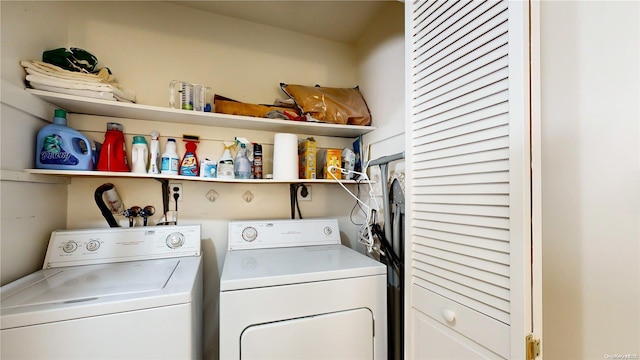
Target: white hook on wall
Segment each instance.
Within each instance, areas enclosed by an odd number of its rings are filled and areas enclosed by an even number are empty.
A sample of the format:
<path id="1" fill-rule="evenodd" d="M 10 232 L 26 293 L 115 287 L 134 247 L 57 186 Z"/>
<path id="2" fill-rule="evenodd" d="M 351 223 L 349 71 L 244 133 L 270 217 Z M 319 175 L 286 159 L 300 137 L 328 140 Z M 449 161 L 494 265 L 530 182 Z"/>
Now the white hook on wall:
<path id="1" fill-rule="evenodd" d="M 254 199 L 254 195 L 250 191 L 246 191 L 243 195 L 242 197 L 245 201 L 245 202 L 249 203 Z"/>
<path id="2" fill-rule="evenodd" d="M 210 189 L 206 194 L 207 199 L 211 202 L 215 202 L 219 196 L 219 193 L 217 192 L 213 189 Z"/>

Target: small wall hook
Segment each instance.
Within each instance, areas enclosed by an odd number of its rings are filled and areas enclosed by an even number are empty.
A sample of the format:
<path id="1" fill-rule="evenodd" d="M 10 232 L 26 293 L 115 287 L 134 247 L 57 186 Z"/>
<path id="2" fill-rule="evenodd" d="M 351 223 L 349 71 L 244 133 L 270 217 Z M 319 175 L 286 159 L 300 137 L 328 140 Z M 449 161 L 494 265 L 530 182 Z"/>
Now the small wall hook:
<path id="1" fill-rule="evenodd" d="M 212 202 L 215 202 L 219 196 L 219 193 L 212 189 L 206 193 L 206 195 L 207 199 Z"/>
<path id="2" fill-rule="evenodd" d="M 254 199 L 254 195 L 250 191 L 246 191 L 243 195 L 242 197 L 245 201 L 245 202 L 249 203 Z"/>

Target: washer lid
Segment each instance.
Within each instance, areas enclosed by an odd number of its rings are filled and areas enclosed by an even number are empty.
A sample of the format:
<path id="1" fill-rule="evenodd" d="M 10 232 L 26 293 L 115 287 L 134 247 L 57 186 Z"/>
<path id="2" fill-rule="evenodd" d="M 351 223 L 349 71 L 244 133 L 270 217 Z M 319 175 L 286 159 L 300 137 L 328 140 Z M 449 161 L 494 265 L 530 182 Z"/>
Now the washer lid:
<path id="1" fill-rule="evenodd" d="M 168 259 L 67 267 L 41 270 L 1 288 L 2 329 L 48 322 L 73 319 L 191 302 L 192 291 L 200 264 L 200 256 Z"/>
<path id="2" fill-rule="evenodd" d="M 342 245 L 319 245 L 315 246 L 263 249 L 233 251 L 227 252 L 221 278 L 220 290 L 224 291 L 245 289 L 302 283 L 386 274 L 386 266 L 379 262 Z"/>

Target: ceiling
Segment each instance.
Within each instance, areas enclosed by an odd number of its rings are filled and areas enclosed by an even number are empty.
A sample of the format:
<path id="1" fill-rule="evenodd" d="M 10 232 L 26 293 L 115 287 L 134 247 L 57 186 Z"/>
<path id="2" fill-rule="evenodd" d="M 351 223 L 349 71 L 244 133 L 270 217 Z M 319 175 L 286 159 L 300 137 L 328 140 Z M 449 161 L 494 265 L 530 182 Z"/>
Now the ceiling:
<path id="1" fill-rule="evenodd" d="M 168 1 L 172 3 L 199 10 L 218 14 L 285 29 L 317 37 L 349 44 L 354 44 L 364 33 L 375 17 L 388 2 L 393 0 L 368 0 L 340 1 L 328 0 L 322 1 L 312 0 L 278 1 L 251 1 L 238 0 L 234 1 Z"/>

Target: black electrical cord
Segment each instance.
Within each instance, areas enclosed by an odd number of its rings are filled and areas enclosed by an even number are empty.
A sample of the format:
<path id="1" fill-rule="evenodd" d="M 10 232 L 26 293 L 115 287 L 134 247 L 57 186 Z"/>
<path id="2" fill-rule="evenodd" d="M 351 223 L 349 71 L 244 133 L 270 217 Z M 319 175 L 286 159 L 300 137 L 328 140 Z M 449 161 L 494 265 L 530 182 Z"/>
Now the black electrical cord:
<path id="1" fill-rule="evenodd" d="M 300 184 L 299 183 L 298 188 L 301 188 L 301 195 L 305 196 L 305 198 L 307 194 L 308 196 L 308 191 L 305 185 L 304 184 Z M 297 188 L 296 190 L 296 195 L 295 197 L 296 201 L 295 201 L 299 219 L 301 219 L 303 218 L 301 214 L 301 213 L 297 196 Z"/>
<path id="2" fill-rule="evenodd" d="M 302 217 L 297 197 L 298 189 L 301 188 L 301 194 L 306 197 L 305 193 L 308 194 L 307 187 L 303 184 L 290 184 L 290 197 L 291 215 L 291 219 L 295 219 L 296 209 L 300 220 Z"/>
<path id="3" fill-rule="evenodd" d="M 176 218 L 175 225 L 177 225 L 177 221 L 178 203 L 178 199 L 180 196 L 181 195 L 177 192 L 180 190 L 178 187 L 173 187 L 173 196 L 175 203 Z"/>
<path id="4" fill-rule="evenodd" d="M 177 213 L 178 209 L 178 200 L 179 196 L 180 196 L 178 192 L 179 188 L 178 187 L 174 187 L 173 190 L 174 191 L 173 196 L 175 203 L 175 210 Z"/>

